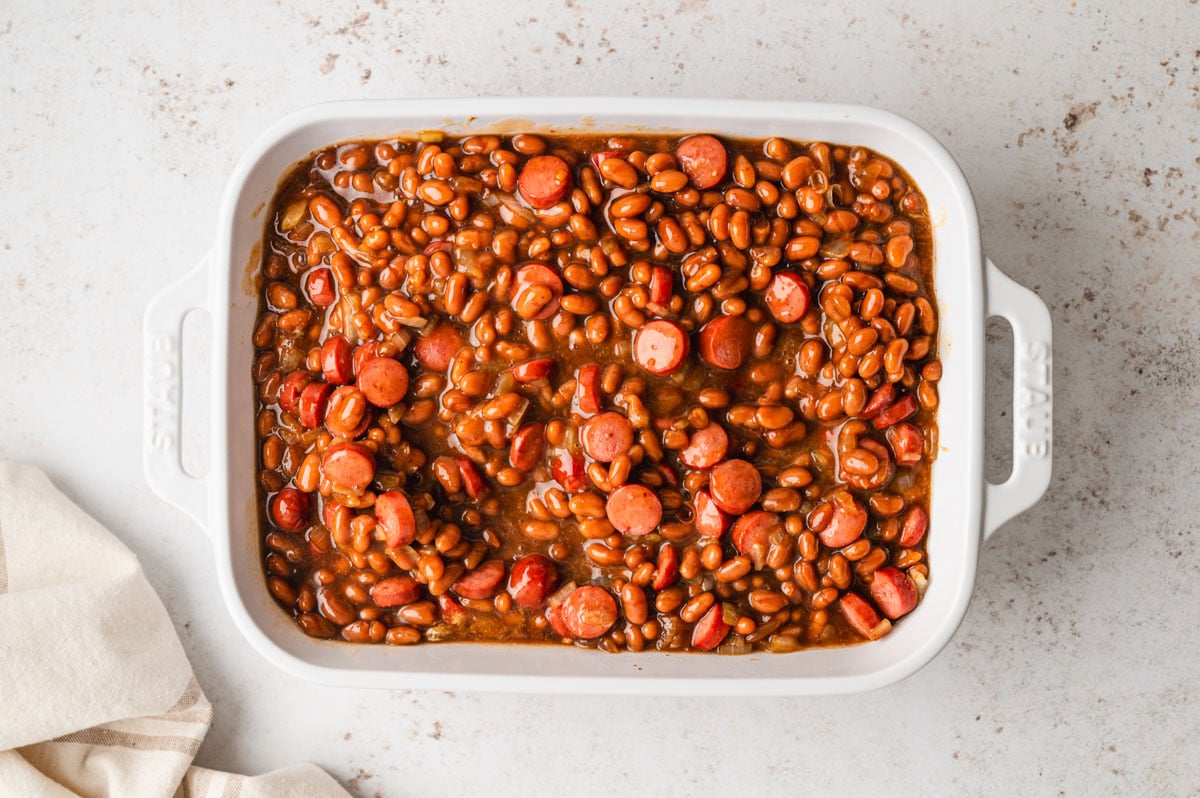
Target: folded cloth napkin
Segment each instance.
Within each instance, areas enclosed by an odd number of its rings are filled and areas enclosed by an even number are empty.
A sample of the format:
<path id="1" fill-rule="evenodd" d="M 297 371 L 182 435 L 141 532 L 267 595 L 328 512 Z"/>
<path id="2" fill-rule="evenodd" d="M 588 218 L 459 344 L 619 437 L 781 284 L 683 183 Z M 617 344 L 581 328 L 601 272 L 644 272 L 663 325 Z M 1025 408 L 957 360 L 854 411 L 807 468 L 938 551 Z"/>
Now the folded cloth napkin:
<path id="1" fill-rule="evenodd" d="M 212 719 L 212 707 L 201 690 L 162 603 L 145 578 L 136 557 L 111 534 L 57 491 L 40 470 L 0 461 L 0 796 L 218 798 L 348 798 L 348 794 L 329 776 L 313 765 L 292 766 L 254 778 L 191 766 Z"/>

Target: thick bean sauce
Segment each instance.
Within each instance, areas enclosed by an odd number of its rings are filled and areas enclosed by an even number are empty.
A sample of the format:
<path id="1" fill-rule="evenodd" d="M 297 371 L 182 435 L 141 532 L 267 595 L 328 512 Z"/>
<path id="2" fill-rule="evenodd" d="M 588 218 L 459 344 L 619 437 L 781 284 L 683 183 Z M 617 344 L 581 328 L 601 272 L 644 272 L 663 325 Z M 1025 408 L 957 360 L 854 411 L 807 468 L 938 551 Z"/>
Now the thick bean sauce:
<path id="1" fill-rule="evenodd" d="M 604 650 L 784 651 L 879 638 L 918 604 L 928 581 L 925 544 L 939 377 L 929 221 L 920 191 L 896 164 L 865 148 L 782 140 L 730 140 L 707 135 L 447 137 L 429 133 L 418 140 L 354 141 L 314 153 L 285 178 L 269 211 L 262 269 L 262 310 L 254 335 L 264 564 L 270 591 L 308 635 L 366 643 L 409 644 L 425 641 L 571 642 Z"/>

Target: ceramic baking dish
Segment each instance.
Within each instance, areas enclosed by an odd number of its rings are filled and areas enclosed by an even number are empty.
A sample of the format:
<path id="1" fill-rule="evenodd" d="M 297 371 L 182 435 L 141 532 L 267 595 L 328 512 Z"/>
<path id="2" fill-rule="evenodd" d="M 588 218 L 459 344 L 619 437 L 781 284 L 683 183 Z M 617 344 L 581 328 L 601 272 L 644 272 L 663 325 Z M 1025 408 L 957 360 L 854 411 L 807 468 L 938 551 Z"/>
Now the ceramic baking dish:
<path id="1" fill-rule="evenodd" d="M 1047 309 L 1035 294 L 1013 282 L 982 256 L 976 207 L 962 173 L 945 149 L 923 129 L 891 113 L 860 107 L 802 103 L 624 98 L 523 98 L 344 102 L 314 106 L 290 115 L 261 134 L 234 168 L 225 191 L 213 246 L 202 262 L 152 300 L 145 317 L 145 473 L 155 492 L 182 509 L 206 530 L 213 542 L 220 590 L 241 633 L 273 664 L 315 682 L 359 687 L 666 694 L 824 694 L 871 689 L 897 681 L 928 663 L 948 641 L 964 617 L 973 589 L 982 539 L 1041 498 L 1051 473 L 1051 325 Z M 706 131 L 733 137 L 781 137 L 865 145 L 902 164 L 924 192 L 935 224 L 935 279 L 940 315 L 939 355 L 944 365 L 939 416 L 941 450 L 933 467 L 929 555 L 932 574 L 927 594 L 916 610 L 880 641 L 848 647 L 732 657 L 658 653 L 608 655 L 567 646 L 452 643 L 393 648 L 320 641 L 307 637 L 270 597 L 262 571 L 256 500 L 256 452 L 250 338 L 259 303 L 253 288 L 264 224 L 263 214 L 287 169 L 312 151 L 343 140 L 431 130 L 465 132 L 566 131 Z M 210 314 L 212 335 L 211 469 L 206 477 L 194 478 L 182 469 L 180 455 L 181 321 L 194 308 Z M 986 484 L 983 475 L 984 323 L 989 316 L 1003 316 L 1013 327 L 1015 347 L 1013 473 L 1004 484 Z"/>

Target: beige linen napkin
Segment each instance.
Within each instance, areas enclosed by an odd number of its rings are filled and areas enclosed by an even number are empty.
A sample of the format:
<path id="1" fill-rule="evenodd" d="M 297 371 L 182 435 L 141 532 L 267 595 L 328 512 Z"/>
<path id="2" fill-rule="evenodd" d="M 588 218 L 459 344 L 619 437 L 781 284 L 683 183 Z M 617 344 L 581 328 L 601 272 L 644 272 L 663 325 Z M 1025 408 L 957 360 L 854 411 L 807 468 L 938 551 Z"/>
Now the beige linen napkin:
<path id="1" fill-rule="evenodd" d="M 57 491 L 40 470 L 0 461 L 0 796 L 179 798 L 348 798 L 333 779 L 313 765 L 292 766 L 253 778 L 190 766 L 212 721 L 212 707 L 203 694 L 161 602 L 145 578 L 136 557 L 111 534 Z"/>

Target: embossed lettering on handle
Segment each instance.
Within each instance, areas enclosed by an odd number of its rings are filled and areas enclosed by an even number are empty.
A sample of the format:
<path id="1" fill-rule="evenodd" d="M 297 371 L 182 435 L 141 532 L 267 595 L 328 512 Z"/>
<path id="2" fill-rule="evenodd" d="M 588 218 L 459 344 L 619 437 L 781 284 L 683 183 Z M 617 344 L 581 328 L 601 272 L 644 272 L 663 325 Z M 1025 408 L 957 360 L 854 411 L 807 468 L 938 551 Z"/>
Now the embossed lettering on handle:
<path id="1" fill-rule="evenodd" d="M 179 370 L 178 348 L 172 340 L 171 336 L 165 333 L 155 333 L 150 336 L 147 343 L 146 376 L 146 401 L 147 445 L 157 450 L 170 450 L 176 446 L 180 421 Z"/>
<path id="2" fill-rule="evenodd" d="M 1046 459 L 1050 457 L 1052 435 L 1051 414 L 1052 350 L 1048 341 L 1029 341 L 1024 348 L 1024 358 L 1017 358 L 1024 371 L 1024 386 L 1019 390 L 1018 400 L 1019 422 L 1017 433 L 1026 456 L 1035 459 Z"/>
<path id="3" fill-rule="evenodd" d="M 1053 439 L 1053 367 L 1051 319 L 1047 307 L 1035 293 L 1013 281 L 988 261 L 986 265 L 987 311 L 989 316 L 1001 316 L 1011 324 L 1014 339 L 1013 432 L 1013 455 L 1012 474 L 1003 484 L 986 484 L 983 529 L 986 536 L 1039 500 L 1049 486 L 1052 471 Z"/>
<path id="4" fill-rule="evenodd" d="M 151 487 L 158 495 L 182 509 L 203 527 L 207 511 L 207 478 L 194 478 L 183 469 L 181 455 L 182 377 L 182 333 L 184 317 L 193 309 L 207 309 L 209 260 L 205 258 L 177 282 L 169 286 L 151 300 L 143 319 L 144 394 L 143 399 L 143 456 L 144 474 Z"/>

